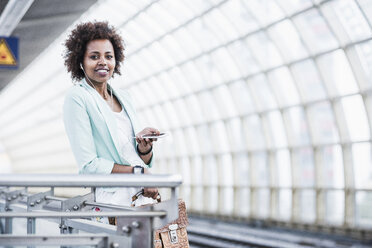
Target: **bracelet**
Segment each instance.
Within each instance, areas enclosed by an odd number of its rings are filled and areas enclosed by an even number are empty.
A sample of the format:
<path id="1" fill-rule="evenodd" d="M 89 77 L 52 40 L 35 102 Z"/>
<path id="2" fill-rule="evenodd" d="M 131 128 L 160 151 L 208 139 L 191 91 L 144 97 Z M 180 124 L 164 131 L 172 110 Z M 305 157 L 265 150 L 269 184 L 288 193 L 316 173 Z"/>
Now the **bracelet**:
<path id="1" fill-rule="evenodd" d="M 151 152 L 153 147 L 151 146 L 149 150 L 146 152 L 141 152 L 138 147 L 138 143 L 136 149 L 137 147 L 137 150 L 138 154 L 142 156 L 147 155 Z"/>

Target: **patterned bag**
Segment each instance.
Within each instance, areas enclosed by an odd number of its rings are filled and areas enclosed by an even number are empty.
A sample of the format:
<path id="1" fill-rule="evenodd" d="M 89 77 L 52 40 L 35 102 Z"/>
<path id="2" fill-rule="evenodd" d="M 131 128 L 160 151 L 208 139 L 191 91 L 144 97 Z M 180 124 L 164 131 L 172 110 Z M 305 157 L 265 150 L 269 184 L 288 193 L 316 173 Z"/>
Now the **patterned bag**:
<path id="1" fill-rule="evenodd" d="M 186 228 L 188 224 L 188 219 L 186 211 L 186 204 L 182 199 L 178 199 L 178 205 L 179 217 L 175 220 L 159 229 L 155 231 L 154 238 L 154 248 L 189 248 L 189 243 Z M 138 197 L 144 193 L 140 191 L 132 197 L 132 206 L 134 206 L 135 202 L 138 198 Z M 162 201 L 160 197 L 156 199 L 158 202 Z"/>
<path id="2" fill-rule="evenodd" d="M 178 202 L 179 218 L 174 221 L 170 223 L 163 227 L 156 230 L 154 237 L 154 248 L 189 248 L 189 244 L 188 239 L 187 232 L 186 228 L 188 224 L 188 220 L 186 210 L 186 206 L 183 200 L 179 199 Z"/>

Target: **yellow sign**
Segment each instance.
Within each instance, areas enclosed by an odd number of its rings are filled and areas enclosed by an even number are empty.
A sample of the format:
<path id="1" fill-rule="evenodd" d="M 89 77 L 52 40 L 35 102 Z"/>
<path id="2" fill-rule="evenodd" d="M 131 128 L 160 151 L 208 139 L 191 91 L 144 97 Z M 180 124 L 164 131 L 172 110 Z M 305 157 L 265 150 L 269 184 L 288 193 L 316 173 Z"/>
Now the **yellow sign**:
<path id="1" fill-rule="evenodd" d="M 0 65 L 6 65 L 13 66 L 17 64 L 16 60 L 8 46 L 5 40 L 6 39 L 0 39 Z"/>

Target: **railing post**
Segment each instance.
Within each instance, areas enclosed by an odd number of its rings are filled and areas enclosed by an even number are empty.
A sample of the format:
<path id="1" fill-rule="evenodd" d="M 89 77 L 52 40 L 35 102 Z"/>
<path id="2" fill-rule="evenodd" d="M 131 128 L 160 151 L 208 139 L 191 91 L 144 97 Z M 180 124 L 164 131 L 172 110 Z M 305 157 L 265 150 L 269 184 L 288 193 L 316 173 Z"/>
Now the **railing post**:
<path id="1" fill-rule="evenodd" d="M 36 220 L 35 218 L 27 218 L 27 234 L 35 234 L 36 230 L 36 224 L 35 226 Z M 36 246 L 27 246 L 27 248 L 33 248 Z"/>
<path id="2" fill-rule="evenodd" d="M 153 242 L 152 221 L 153 217 L 139 218 L 126 218 L 119 217 L 117 220 L 117 234 L 123 236 L 131 236 L 132 244 L 131 248 L 143 247 L 144 248 L 149 248 L 153 247 Z"/>

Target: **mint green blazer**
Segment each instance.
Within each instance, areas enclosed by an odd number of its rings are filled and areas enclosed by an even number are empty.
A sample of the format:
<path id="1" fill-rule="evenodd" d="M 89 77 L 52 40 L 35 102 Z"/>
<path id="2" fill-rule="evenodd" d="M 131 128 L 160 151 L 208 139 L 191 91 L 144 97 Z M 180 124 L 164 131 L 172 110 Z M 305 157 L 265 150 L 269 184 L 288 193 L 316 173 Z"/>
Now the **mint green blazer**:
<path id="1" fill-rule="evenodd" d="M 115 163 L 123 165 L 130 165 L 126 159 L 126 154 L 119 149 L 115 116 L 108 105 L 95 89 L 88 85 L 84 78 L 83 80 L 73 86 L 67 93 L 64 103 L 64 119 L 65 129 L 69 139 L 73 153 L 77 162 L 80 174 L 110 174 Z M 126 91 L 119 89 L 116 90 L 112 89 L 113 93 L 117 98 L 128 115 L 133 127 L 133 136 L 140 131 L 134 107 L 132 103 L 132 99 Z M 132 138 L 131 142 L 136 146 L 136 140 Z M 152 167 L 152 158 L 148 166 Z"/>

